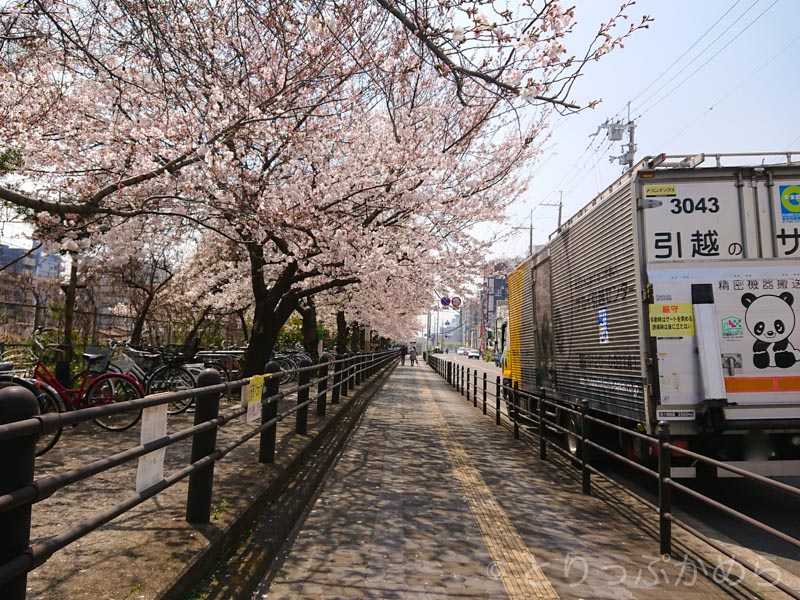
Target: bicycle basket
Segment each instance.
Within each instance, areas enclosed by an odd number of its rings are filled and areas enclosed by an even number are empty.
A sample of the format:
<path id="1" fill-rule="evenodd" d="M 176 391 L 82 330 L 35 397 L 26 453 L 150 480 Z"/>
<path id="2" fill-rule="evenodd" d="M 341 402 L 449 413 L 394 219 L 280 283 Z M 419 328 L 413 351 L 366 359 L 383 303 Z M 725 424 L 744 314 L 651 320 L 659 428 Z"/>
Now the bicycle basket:
<path id="1" fill-rule="evenodd" d="M 34 369 L 38 359 L 29 348 L 22 347 L 8 350 L 0 356 L 0 362 L 9 362 L 14 364 L 13 368 L 9 373 L 22 377 L 32 377 Z"/>

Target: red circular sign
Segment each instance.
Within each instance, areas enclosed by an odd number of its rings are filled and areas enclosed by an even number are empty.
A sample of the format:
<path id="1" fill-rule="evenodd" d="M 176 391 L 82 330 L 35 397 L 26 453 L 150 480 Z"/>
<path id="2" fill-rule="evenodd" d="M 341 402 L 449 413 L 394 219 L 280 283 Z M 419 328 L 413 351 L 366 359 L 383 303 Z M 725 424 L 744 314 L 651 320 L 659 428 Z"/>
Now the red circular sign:
<path id="1" fill-rule="evenodd" d="M 458 308 L 461 304 L 462 301 L 461 301 L 460 297 L 453 297 L 451 301 L 454 308 Z"/>

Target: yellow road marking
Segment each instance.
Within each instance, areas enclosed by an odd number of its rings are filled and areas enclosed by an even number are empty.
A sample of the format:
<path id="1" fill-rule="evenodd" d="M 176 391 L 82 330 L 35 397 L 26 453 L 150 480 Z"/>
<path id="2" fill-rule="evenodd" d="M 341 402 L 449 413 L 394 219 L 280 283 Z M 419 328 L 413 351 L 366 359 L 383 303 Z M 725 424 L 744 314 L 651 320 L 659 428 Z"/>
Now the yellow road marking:
<path id="1" fill-rule="evenodd" d="M 422 380 L 421 394 L 432 417 L 431 421 L 437 430 L 471 512 L 479 527 L 494 562 L 493 571 L 498 574 L 510 598 L 529 598 L 558 599 L 557 593 L 538 565 L 522 539 L 477 469 L 473 467 L 467 454 L 451 430 L 433 397 L 427 382 Z"/>

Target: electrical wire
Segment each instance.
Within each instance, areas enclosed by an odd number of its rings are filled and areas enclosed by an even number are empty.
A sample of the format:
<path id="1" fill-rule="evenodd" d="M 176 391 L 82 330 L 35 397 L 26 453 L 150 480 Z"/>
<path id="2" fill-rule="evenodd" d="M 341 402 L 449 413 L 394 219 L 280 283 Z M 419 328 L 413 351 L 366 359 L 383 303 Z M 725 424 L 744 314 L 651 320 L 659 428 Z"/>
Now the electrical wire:
<path id="1" fill-rule="evenodd" d="M 679 83 L 671 89 L 654 103 L 642 111 L 636 118 L 640 118 L 657 106 L 682 86 L 736 40 L 753 25 L 776 4 L 781 0 L 775 0 L 744 28 L 735 35 L 730 37 L 729 41 L 718 50 L 702 64 Z M 676 78 L 672 78 L 666 83 L 668 84 Z M 638 112 L 638 108 L 633 112 Z M 640 107 L 644 105 L 643 102 Z"/>
<path id="2" fill-rule="evenodd" d="M 664 70 L 650 83 L 646 86 L 635 96 L 629 100 L 629 104 L 634 102 L 643 95 L 654 85 L 660 82 L 661 78 L 665 75 L 681 60 L 692 50 L 728 15 L 742 0 L 736 0 L 703 34 Z M 623 106 L 612 118 L 616 118 L 627 108 Z"/>
<path id="3" fill-rule="evenodd" d="M 658 145 L 657 147 L 663 147 L 672 141 L 698 122 L 710 112 L 737 91 L 759 73 L 779 56 L 785 52 L 800 40 L 800 34 L 786 46 L 763 63 L 735 87 L 702 113 L 690 123 L 667 140 Z M 790 149 L 795 141 L 788 145 Z"/>
<path id="4" fill-rule="evenodd" d="M 649 89 L 654 85 L 707 36 L 742 0 L 736 0 L 701 36 L 663 71 L 659 75 L 654 81 L 649 84 L 632 99 L 633 101 L 639 98 Z M 596 150 L 592 150 L 593 142 L 591 139 L 590 141 L 576 160 L 571 167 L 567 170 L 562 178 L 545 197 L 541 200 L 539 204 L 553 197 L 556 191 L 562 188 L 564 182 L 568 180 L 578 167 L 578 173 L 582 170 L 578 166 L 586 154 L 591 151 L 596 153 Z M 695 61 L 723 35 L 747 14 L 760 0 L 756 0 L 741 14 L 696 57 L 689 62 L 688 67 Z M 642 104 L 646 102 L 660 91 L 656 89 L 656 92 L 645 99 Z M 616 113 L 615 117 L 625 110 L 625 106 L 621 110 Z M 554 131 L 563 124 L 563 120 L 554 129 Z M 671 79 L 667 83 L 675 79 L 677 75 Z M 662 84 L 659 89 L 664 89 Z"/>

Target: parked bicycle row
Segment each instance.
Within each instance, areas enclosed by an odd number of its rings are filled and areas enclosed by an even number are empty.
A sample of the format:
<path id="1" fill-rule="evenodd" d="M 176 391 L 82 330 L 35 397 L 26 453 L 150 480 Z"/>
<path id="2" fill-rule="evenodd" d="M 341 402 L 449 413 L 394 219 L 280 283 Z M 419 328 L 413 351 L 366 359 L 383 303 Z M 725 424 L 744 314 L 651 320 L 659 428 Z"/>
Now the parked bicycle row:
<path id="1" fill-rule="evenodd" d="M 201 371 L 210 368 L 217 370 L 223 382 L 241 379 L 240 364 L 245 349 L 234 349 L 219 351 L 203 350 L 189 355 L 183 354 L 174 349 L 159 348 L 139 349 L 124 343 L 109 342 L 108 352 L 82 353 L 83 370 L 66 382 L 41 358 L 49 350 L 59 351 L 59 346 L 44 343 L 42 339 L 43 330 L 38 329 L 32 334 L 32 346 L 19 348 L 0 355 L 0 388 L 19 385 L 33 392 L 39 401 L 40 414 L 58 413 L 131 400 L 154 394 L 185 391 L 196 387 L 197 378 Z M 282 369 L 281 384 L 296 380 L 299 367 L 313 363 L 310 356 L 301 352 L 275 354 L 272 358 Z M 122 431 L 134 426 L 141 418 L 141 412 L 108 415 L 94 419 L 97 424 L 107 430 Z M 39 437 L 36 449 L 37 456 L 44 454 L 56 444 L 61 434 L 59 429 Z M 168 415 L 176 415 L 187 411 L 194 403 L 194 396 L 171 401 L 168 406 Z"/>

